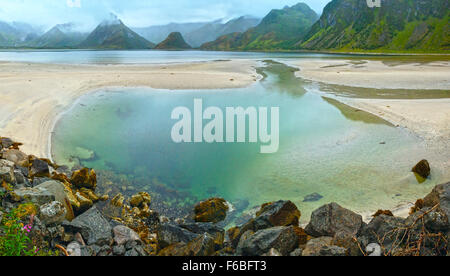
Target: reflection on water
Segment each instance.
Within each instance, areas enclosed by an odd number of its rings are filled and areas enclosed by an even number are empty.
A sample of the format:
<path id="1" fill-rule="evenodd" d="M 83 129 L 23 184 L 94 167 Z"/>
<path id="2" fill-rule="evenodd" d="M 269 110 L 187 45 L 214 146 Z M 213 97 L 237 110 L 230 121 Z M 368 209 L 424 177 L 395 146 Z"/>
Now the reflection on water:
<path id="1" fill-rule="evenodd" d="M 99 171 L 99 184 L 105 192 L 123 192 L 130 194 L 144 189 L 153 195 L 153 207 L 164 213 L 175 214 L 184 207 L 188 208 L 198 200 L 214 196 L 221 196 L 232 202 L 240 210 L 274 200 L 285 199 L 294 201 L 303 212 L 302 221 L 308 220 L 311 211 L 326 203 L 334 201 L 357 211 L 365 211 L 380 208 L 391 208 L 400 203 L 421 197 L 442 180 L 443 171 L 433 170 L 433 178 L 419 185 L 410 170 L 417 161 L 426 158 L 433 164 L 434 156 L 428 152 L 418 139 L 369 114 L 345 106 L 337 102 L 314 93 L 306 93 L 305 87 L 310 84 L 294 77 L 294 69 L 275 62 L 268 62 L 266 68 L 262 69 L 265 77 L 263 81 L 247 88 L 203 91 L 196 90 L 176 91 L 149 89 L 122 89 L 98 92 L 84 97 L 58 122 L 52 141 L 54 158 L 57 163 L 92 167 Z M 259 154 L 259 144 L 176 144 L 171 141 L 170 131 L 175 121 L 170 119 L 172 110 L 178 106 L 193 107 L 194 98 L 202 98 L 204 107 L 211 106 L 225 107 L 280 106 L 280 149 L 278 153 L 267 155 Z M 95 152 L 96 159 L 88 160 L 76 156 L 77 148 Z M 319 194 L 314 201 L 310 195 L 315 193 Z"/>

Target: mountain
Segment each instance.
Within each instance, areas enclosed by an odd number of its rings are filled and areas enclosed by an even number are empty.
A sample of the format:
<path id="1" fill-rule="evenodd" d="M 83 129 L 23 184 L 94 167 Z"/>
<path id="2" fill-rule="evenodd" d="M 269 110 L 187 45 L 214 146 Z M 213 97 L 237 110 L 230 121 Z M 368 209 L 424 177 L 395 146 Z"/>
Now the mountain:
<path id="1" fill-rule="evenodd" d="M 258 18 L 247 16 L 243 16 L 238 18 L 230 20 L 224 23 L 223 20 L 217 20 L 209 22 L 189 23 L 172 23 L 167 25 L 153 26 L 145 28 L 134 28 L 135 31 L 147 39 L 154 42 L 159 43 L 166 39 L 168 35 L 174 32 L 180 32 L 190 46 L 198 47 L 207 42 L 212 41 L 223 35 L 235 32 L 243 32 L 257 25 L 261 20 Z"/>
<path id="2" fill-rule="evenodd" d="M 261 19 L 253 17 L 242 16 L 224 23 L 220 20 L 209 23 L 185 35 L 186 41 L 194 47 L 199 47 L 204 43 L 216 40 L 220 36 L 237 32 L 244 32 L 260 23 Z"/>
<path id="3" fill-rule="evenodd" d="M 133 31 L 129 28 L 120 20 L 114 15 L 111 15 L 111 18 L 102 22 L 79 46 L 80 48 L 101 49 L 150 49 L 154 47 L 154 44 L 150 42 Z"/>
<path id="4" fill-rule="evenodd" d="M 265 50 L 290 49 L 294 47 L 304 36 L 308 32 L 310 27 L 317 21 L 318 16 L 306 3 L 300 3 L 291 7 L 286 7 L 280 10 L 272 10 L 267 16 L 262 19 L 261 23 L 254 27 L 243 33 L 235 33 L 220 37 L 215 41 L 202 45 L 201 49 L 212 50 Z"/>
<path id="5" fill-rule="evenodd" d="M 449 0 L 408 0 L 382 1 L 381 8 L 368 8 L 366 1 L 354 0 L 333 0 L 326 6 L 320 19 L 311 29 L 299 46 L 300 48 L 318 50 L 328 49 L 347 50 L 396 50 L 400 51 L 409 50 L 423 51 L 450 50 Z"/>
<path id="6" fill-rule="evenodd" d="M 134 31 L 148 40 L 157 43 L 159 43 L 166 39 L 171 33 L 176 32 L 180 32 L 184 36 L 204 26 L 210 22 L 200 22 L 198 23 L 172 23 L 165 25 L 152 26 L 148 27 L 140 28 L 133 28 Z"/>
<path id="7" fill-rule="evenodd" d="M 80 32 L 76 30 L 76 25 L 72 23 L 68 23 L 64 24 L 60 24 L 55 26 L 47 32 L 41 36 L 33 39 L 31 34 L 25 38 L 24 46 L 36 48 L 58 49 L 69 48 L 74 48 L 78 46 L 87 36 L 87 34 Z"/>
<path id="8" fill-rule="evenodd" d="M 173 32 L 162 42 L 155 47 L 155 49 L 164 50 L 182 50 L 191 49 L 191 46 L 186 43 L 181 33 L 177 32 Z"/>
<path id="9" fill-rule="evenodd" d="M 40 30 L 28 24 L 20 22 L 15 22 L 9 23 L 0 21 L 0 35 L 3 39 L 0 39 L 0 47 L 14 47 L 21 46 L 25 40 L 29 36 L 36 36 L 42 32 Z"/>

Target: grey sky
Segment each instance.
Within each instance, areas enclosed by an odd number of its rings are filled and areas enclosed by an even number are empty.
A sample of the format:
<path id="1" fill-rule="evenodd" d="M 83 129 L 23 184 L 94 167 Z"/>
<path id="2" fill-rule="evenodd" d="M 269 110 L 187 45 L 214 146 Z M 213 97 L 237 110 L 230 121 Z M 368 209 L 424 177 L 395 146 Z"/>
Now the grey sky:
<path id="1" fill-rule="evenodd" d="M 223 18 L 227 19 L 243 15 L 251 15 L 262 17 L 275 8 L 282 8 L 287 5 L 294 5 L 302 0 L 1 0 L 0 11 L 0 21 L 21 21 L 38 25 L 48 28 L 56 24 L 70 22 L 82 23 L 85 27 L 89 28 L 108 16 L 111 12 L 117 14 L 128 26 L 137 27 L 164 24 L 172 22 L 189 22 L 208 21 Z M 317 12 L 321 13 L 323 8 L 330 0 L 303 0 Z"/>

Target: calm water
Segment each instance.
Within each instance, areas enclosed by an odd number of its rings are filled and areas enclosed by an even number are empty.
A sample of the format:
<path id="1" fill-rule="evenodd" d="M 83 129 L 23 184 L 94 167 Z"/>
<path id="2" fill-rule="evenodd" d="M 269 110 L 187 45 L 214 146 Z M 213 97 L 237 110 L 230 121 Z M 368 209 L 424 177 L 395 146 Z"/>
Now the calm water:
<path id="1" fill-rule="evenodd" d="M 30 62 L 37 63 L 77 64 L 140 64 L 163 63 L 194 62 L 198 62 L 229 59 L 257 59 L 276 58 L 329 57 L 339 57 L 344 55 L 333 55 L 306 53 L 263 53 L 241 52 L 187 51 L 158 51 L 154 50 L 138 51 L 82 51 L 78 50 L 74 51 L 64 50 L 58 51 L 0 51 L 0 61 Z"/>
<path id="2" fill-rule="evenodd" d="M 292 68 L 277 64 L 272 64 L 262 72 L 267 76 L 262 82 L 242 89 L 196 91 L 178 91 L 147 89 L 124 89 L 108 91 L 99 91 L 82 97 L 61 119 L 57 125 L 53 138 L 53 153 L 55 161 L 62 164 L 73 164 L 79 161 L 82 165 L 101 170 L 109 170 L 126 177 L 152 179 L 147 187 L 151 191 L 153 186 L 160 185 L 203 199 L 213 196 L 221 196 L 231 201 L 248 200 L 251 206 L 279 199 L 293 200 L 303 212 L 302 221 L 308 220 L 312 210 L 326 203 L 334 201 L 358 211 L 368 211 L 382 207 L 386 209 L 422 196 L 441 180 L 442 172 L 433 170 L 433 179 L 419 185 L 410 171 L 417 161 L 424 158 L 433 159 L 417 138 L 371 115 L 350 108 L 315 93 L 308 93 L 309 85 L 294 77 Z M 175 121 L 170 119 L 173 108 L 180 106 L 192 107 L 195 98 L 203 98 L 203 105 L 221 107 L 280 106 L 280 148 L 278 153 L 265 155 L 259 153 L 259 144 L 174 144 L 169 133 Z M 304 196 L 317 192 L 324 197 L 317 202 L 304 202 Z M 88 151 L 96 152 L 93 160 L 84 160 Z"/>

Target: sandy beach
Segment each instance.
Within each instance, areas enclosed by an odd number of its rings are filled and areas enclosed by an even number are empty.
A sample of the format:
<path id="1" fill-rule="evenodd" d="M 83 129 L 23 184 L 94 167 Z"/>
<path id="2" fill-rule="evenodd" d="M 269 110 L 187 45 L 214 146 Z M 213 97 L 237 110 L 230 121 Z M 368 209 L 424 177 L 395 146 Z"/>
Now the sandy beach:
<path id="1" fill-rule="evenodd" d="M 33 155 L 50 158 L 50 138 L 52 130 L 59 114 L 68 108 L 77 98 L 91 91 L 109 87 L 148 87 L 160 89 L 211 89 L 236 88 L 248 86 L 259 79 L 254 67 L 258 66 L 258 61 L 244 60 L 234 60 L 232 61 L 222 61 L 169 65 L 88 65 L 84 66 L 20 63 L 4 62 L 0 63 L 0 105 L 0 135 L 24 143 L 22 150 Z"/>
<path id="2" fill-rule="evenodd" d="M 448 61 L 434 61 L 426 63 L 398 62 L 385 62 L 373 60 L 306 59 L 286 62 L 291 66 L 297 67 L 301 70 L 295 74 L 299 77 L 315 82 L 351 87 L 361 87 L 378 89 L 382 90 L 393 89 L 419 90 L 425 94 L 432 90 L 442 90 L 449 98 L 431 99 L 371 99 L 369 95 L 364 95 L 364 98 L 335 96 L 335 98 L 345 104 L 370 113 L 382 118 L 396 126 L 407 129 L 424 140 L 432 150 L 443 152 L 450 152 L 450 64 Z M 450 161 L 445 160 L 443 166 L 450 166 Z"/>

